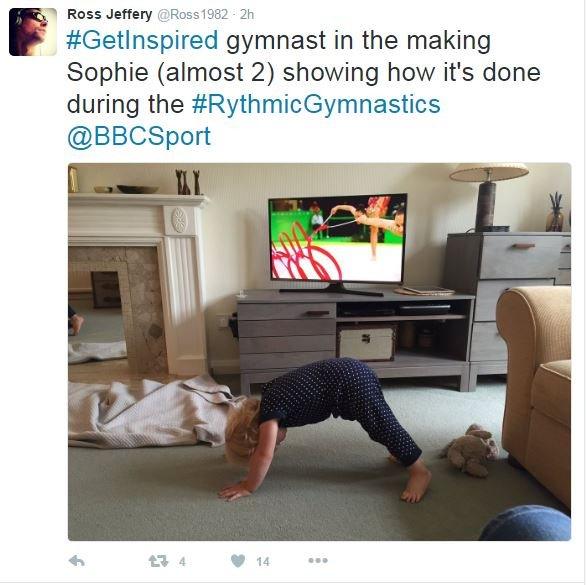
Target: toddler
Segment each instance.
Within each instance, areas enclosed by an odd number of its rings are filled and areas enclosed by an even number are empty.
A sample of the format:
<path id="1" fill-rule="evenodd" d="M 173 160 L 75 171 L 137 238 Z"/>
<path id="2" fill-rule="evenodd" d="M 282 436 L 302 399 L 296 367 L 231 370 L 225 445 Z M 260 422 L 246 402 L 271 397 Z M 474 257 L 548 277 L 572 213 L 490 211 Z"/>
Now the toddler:
<path id="1" fill-rule="evenodd" d="M 246 479 L 219 492 L 220 497 L 230 501 L 250 495 L 260 487 L 270 467 L 276 446 L 285 439 L 287 428 L 317 423 L 332 416 L 350 420 L 357 420 L 373 440 L 384 445 L 389 450 L 392 459 L 397 460 L 406 467 L 409 475 L 407 485 L 401 496 L 404 501 L 411 503 L 419 502 L 426 491 L 432 475 L 421 459 L 421 450 L 399 423 L 384 398 L 378 378 L 363 362 L 349 358 L 325 360 L 304 366 L 277 378 L 265 385 L 261 400 L 249 398 L 230 413 L 226 428 L 226 457 L 230 462 L 248 464 L 249 468 Z"/>

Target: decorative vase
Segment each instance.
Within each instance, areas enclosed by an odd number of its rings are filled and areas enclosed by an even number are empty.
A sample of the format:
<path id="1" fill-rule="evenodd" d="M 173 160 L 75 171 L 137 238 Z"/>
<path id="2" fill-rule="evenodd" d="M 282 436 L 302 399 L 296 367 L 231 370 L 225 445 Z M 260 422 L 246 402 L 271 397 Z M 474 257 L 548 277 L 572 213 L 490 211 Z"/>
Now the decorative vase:
<path id="1" fill-rule="evenodd" d="M 562 194 L 556 191 L 554 195 L 550 194 L 549 196 L 552 204 L 551 210 L 546 219 L 546 232 L 559 232 L 563 231 L 563 223 L 564 217 L 561 211 L 562 208 L 561 203 Z"/>
<path id="2" fill-rule="evenodd" d="M 559 211 L 551 211 L 548 215 L 546 221 L 546 232 L 562 232 L 563 230 L 564 216 L 563 212 Z"/>

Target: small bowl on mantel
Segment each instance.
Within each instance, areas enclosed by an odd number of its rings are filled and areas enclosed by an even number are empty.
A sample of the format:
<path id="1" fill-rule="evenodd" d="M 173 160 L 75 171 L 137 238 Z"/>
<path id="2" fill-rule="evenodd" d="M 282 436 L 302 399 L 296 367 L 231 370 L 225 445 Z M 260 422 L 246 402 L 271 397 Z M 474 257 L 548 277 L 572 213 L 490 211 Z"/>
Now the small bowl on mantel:
<path id="1" fill-rule="evenodd" d="M 107 193 L 111 193 L 113 192 L 113 188 L 109 186 L 94 186 L 94 192 L 99 193 L 103 193 L 101 194 Z"/>
<path id="2" fill-rule="evenodd" d="M 117 185 L 117 187 L 122 193 L 127 194 L 152 194 L 157 192 L 159 187 L 157 186 L 144 186 L 122 185 Z"/>

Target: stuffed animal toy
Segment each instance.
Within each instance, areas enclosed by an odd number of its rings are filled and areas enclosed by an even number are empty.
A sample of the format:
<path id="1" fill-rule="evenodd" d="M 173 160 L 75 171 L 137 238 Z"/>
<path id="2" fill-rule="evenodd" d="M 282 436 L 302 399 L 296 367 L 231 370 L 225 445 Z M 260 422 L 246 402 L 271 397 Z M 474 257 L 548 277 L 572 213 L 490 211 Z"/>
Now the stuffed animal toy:
<path id="1" fill-rule="evenodd" d="M 448 444 L 440 453 L 440 457 L 447 457 L 451 464 L 462 471 L 474 477 L 483 478 L 487 477 L 488 471 L 485 465 L 488 460 L 495 460 L 499 452 L 497 444 L 492 438 L 492 434 L 484 429 L 479 425 L 473 424 L 467 430 L 465 435 L 455 439 Z"/>

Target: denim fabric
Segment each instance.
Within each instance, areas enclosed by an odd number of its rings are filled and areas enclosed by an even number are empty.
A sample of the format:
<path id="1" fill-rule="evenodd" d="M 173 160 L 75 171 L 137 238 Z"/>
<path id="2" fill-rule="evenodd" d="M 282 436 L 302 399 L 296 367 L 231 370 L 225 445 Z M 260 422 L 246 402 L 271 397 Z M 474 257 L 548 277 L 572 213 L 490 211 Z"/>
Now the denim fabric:
<path id="1" fill-rule="evenodd" d="M 478 540 L 485 541 L 568 541 L 571 537 L 571 519 L 561 512 L 552 508 L 536 505 L 525 505 L 508 509 L 491 520 L 484 528 Z"/>

